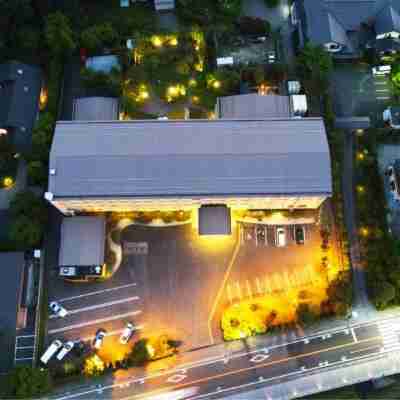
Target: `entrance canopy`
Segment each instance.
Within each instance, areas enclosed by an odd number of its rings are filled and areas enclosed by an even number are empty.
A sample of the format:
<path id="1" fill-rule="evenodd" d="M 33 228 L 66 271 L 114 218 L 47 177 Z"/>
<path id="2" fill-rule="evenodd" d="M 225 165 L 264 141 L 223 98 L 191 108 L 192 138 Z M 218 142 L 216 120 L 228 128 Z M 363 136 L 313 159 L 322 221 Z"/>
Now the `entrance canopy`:
<path id="1" fill-rule="evenodd" d="M 199 212 L 199 235 L 231 235 L 231 216 L 230 209 L 223 205 L 209 205 L 200 207 Z"/>

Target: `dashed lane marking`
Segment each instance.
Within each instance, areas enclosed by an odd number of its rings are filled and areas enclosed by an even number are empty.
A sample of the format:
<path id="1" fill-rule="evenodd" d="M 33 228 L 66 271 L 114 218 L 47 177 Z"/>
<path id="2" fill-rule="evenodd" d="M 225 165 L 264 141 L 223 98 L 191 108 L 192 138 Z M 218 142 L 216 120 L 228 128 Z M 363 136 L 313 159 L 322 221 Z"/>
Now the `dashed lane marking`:
<path id="1" fill-rule="evenodd" d="M 143 311 L 140 310 L 127 313 L 112 316 L 112 317 L 98 319 L 76 324 L 71 325 L 60 328 L 49 330 L 48 333 L 51 334 L 57 333 L 84 327 L 92 325 L 120 319 L 130 316 L 132 316 L 140 314 Z"/>

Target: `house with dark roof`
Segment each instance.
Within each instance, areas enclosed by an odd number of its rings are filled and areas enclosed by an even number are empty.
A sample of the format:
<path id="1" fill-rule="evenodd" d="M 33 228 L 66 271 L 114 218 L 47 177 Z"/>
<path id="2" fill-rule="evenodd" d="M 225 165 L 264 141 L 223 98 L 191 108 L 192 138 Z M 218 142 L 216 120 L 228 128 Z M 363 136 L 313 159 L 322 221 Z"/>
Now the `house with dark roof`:
<path id="1" fill-rule="evenodd" d="M 360 58 L 364 49 L 374 48 L 380 56 L 390 55 L 400 51 L 400 1 L 395 0 L 296 0 L 291 9 L 292 22 L 297 28 L 301 47 L 307 42 L 322 46 L 336 58 Z"/>
<path id="2" fill-rule="evenodd" d="M 0 134 L 5 134 L 10 135 L 11 140 L 16 147 L 17 151 L 22 151 L 28 149 L 31 144 L 31 133 L 37 117 L 39 109 L 39 102 L 42 83 L 42 76 L 39 68 L 12 61 L 0 65 Z"/>

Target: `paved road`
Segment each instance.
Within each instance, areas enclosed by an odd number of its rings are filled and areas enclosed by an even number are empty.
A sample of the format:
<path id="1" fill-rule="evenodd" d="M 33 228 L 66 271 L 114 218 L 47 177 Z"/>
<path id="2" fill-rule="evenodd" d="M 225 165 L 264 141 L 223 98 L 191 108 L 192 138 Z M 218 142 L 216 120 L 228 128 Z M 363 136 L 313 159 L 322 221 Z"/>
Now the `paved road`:
<path id="1" fill-rule="evenodd" d="M 89 399 L 95 397 L 99 399 L 167 399 L 166 393 L 174 392 L 173 399 L 187 399 L 217 398 L 235 391 L 263 386 L 268 389 L 269 385 L 291 381 L 303 376 L 318 373 L 331 368 L 339 369 L 354 364 L 382 357 L 399 348 L 400 318 L 397 317 L 380 321 L 349 326 L 314 336 L 305 337 L 295 341 L 258 349 L 232 353 L 228 356 L 202 360 L 190 365 L 186 365 L 141 377 L 128 373 L 120 378 L 109 379 L 107 383 L 90 389 L 84 388 L 75 392 L 69 392 L 53 397 L 58 400 L 81 399 Z"/>
<path id="2" fill-rule="evenodd" d="M 368 299 L 364 267 L 361 261 L 360 250 L 357 231 L 354 189 L 354 135 L 350 132 L 346 132 L 345 136 L 343 168 L 342 182 L 344 207 L 344 215 L 348 236 L 350 252 L 350 259 L 353 271 L 354 296 L 353 307 L 367 311 L 372 311 L 373 309 Z"/>

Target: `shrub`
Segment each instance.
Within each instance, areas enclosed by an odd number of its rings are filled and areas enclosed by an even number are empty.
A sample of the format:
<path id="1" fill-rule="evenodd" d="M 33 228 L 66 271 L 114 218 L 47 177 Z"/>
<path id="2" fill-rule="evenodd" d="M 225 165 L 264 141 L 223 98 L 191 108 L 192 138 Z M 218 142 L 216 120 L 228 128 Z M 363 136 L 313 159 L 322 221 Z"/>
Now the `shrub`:
<path id="1" fill-rule="evenodd" d="M 147 346 L 148 339 L 142 339 L 138 341 L 137 341 L 133 347 L 131 352 L 128 357 L 129 363 L 133 366 L 142 366 L 146 364 L 151 358 Z"/>
<path id="2" fill-rule="evenodd" d="M 297 320 L 301 325 L 305 326 L 309 326 L 315 323 L 319 320 L 319 314 L 317 313 L 313 310 L 311 308 L 308 304 L 302 303 L 300 304 L 299 304 L 296 310 Z"/>
<path id="3" fill-rule="evenodd" d="M 111 23 L 107 23 L 91 26 L 84 30 L 81 34 L 81 45 L 91 50 L 99 50 L 105 46 L 111 46 L 115 45 L 118 38 L 118 33 L 114 29 Z"/>
<path id="4" fill-rule="evenodd" d="M 13 398 L 19 398 L 23 399 L 46 395 L 51 391 L 52 384 L 49 372 L 47 369 L 42 369 L 25 366 L 17 366 L 7 375 L 5 387 L 5 396 Z"/>
<path id="5" fill-rule="evenodd" d="M 259 18 L 250 17 L 246 16 L 242 16 L 239 21 L 239 29 L 242 34 L 259 35 L 269 35 L 271 31 L 271 27 L 269 22 Z"/>

